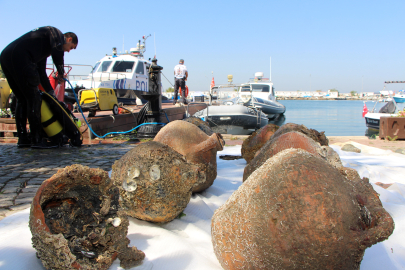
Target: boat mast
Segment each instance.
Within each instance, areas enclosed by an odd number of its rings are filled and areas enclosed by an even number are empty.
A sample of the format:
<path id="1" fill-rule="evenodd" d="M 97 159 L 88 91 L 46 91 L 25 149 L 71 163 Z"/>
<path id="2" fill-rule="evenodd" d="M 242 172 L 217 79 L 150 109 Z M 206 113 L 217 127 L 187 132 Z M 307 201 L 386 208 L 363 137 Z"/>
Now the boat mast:
<path id="1" fill-rule="evenodd" d="M 155 32 L 154 34 L 154 43 L 155 53 L 154 58 L 156 58 L 156 47 L 155 36 Z"/>
<path id="2" fill-rule="evenodd" d="M 270 83 L 272 81 L 271 78 L 271 56 L 270 59 Z"/>

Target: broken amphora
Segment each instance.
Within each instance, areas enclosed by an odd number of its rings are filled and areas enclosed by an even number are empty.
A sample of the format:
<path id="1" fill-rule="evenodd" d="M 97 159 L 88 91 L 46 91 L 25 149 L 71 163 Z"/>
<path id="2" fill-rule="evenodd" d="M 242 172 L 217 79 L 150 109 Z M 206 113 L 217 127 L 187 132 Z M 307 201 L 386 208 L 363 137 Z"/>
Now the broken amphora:
<path id="1" fill-rule="evenodd" d="M 119 208 L 119 189 L 113 185 L 106 171 L 75 164 L 60 170 L 54 175 L 42 183 L 33 200 L 30 213 L 29 225 L 32 235 L 32 243 L 45 268 L 50 269 L 107 269 L 117 257 L 121 260 L 121 267 L 129 268 L 140 264 L 146 255 L 135 247 L 128 247 L 129 241 L 126 237 L 129 223 L 127 218 Z"/>

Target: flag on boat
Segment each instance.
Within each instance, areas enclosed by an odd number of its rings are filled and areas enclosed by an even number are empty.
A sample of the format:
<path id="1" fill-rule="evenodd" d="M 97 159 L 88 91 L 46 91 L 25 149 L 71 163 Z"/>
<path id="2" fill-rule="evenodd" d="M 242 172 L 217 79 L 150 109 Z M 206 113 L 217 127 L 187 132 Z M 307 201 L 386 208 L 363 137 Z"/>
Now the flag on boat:
<path id="1" fill-rule="evenodd" d="M 362 117 L 366 117 L 364 116 L 368 113 L 368 109 L 365 103 L 364 101 L 364 103 Z"/>
<path id="2" fill-rule="evenodd" d="M 210 87 L 213 88 L 215 85 L 214 78 L 213 76 Z"/>

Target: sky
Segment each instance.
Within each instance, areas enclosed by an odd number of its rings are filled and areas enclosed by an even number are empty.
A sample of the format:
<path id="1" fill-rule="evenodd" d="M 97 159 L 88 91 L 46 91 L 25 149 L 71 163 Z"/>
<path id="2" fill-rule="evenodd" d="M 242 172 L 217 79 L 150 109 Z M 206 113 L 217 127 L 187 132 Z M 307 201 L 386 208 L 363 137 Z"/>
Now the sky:
<path id="1" fill-rule="evenodd" d="M 127 0 L 117 1 L 91 0 L 81 1 L 75 0 L 62 1 L 0 0 L 1 22 L 0 29 L 0 51 L 18 37 L 35 28 L 49 25 L 57 27 L 63 32 L 76 32 L 79 42 L 77 49 L 65 54 L 65 64 L 93 65 L 115 47 L 121 52 L 135 46 L 142 36 L 151 34 L 146 43 L 145 58 L 152 58 L 156 54 L 159 63 L 163 68 L 162 82 L 165 90 L 173 84 L 173 69 L 180 59 L 184 59 L 189 73 L 187 84 L 191 91 L 208 91 L 213 75 L 216 84 L 227 84 L 227 75 L 232 74 L 236 84 L 245 83 L 257 72 L 264 72 L 264 77 L 271 77 L 276 91 L 308 91 L 336 89 L 342 92 L 374 92 L 384 90 L 399 90 L 405 88 L 405 84 L 390 84 L 384 85 L 384 81 L 405 80 L 405 50 L 404 19 L 405 1 L 358 1 L 354 0 L 302 1 L 293 0 L 277 1 L 213 1 L 209 0 L 201 1 L 149 1 Z M 88 74 L 92 68 L 73 69 L 71 74 Z"/>

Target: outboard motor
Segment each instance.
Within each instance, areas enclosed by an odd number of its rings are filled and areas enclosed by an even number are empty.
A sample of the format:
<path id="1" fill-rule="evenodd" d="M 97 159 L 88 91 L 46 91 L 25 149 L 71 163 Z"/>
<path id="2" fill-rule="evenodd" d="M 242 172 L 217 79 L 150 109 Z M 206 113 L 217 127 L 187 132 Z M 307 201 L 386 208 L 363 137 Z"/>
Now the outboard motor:
<path id="1" fill-rule="evenodd" d="M 144 123 L 160 123 L 160 119 L 161 105 L 160 101 L 161 91 L 161 70 L 164 68 L 156 64 L 158 59 L 154 58 L 151 65 L 149 70 L 148 87 L 148 92 L 143 92 L 141 95 L 142 98 L 148 101 L 145 105 L 146 109 L 145 119 Z M 151 124 L 142 126 L 138 129 L 137 138 L 154 138 L 159 131 L 163 126 L 163 124 Z"/>

